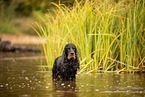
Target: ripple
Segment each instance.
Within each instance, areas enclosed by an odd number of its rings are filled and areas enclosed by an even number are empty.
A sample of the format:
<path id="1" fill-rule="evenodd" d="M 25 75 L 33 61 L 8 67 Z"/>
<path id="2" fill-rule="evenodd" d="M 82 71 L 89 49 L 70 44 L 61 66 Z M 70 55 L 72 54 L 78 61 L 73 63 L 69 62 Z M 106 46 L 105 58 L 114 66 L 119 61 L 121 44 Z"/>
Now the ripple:
<path id="1" fill-rule="evenodd" d="M 3 86 L 4 85 L 0 85 L 1 89 Z"/>
<path id="2" fill-rule="evenodd" d="M 20 97 L 31 97 L 31 95 L 25 94 L 21 95 L 18 96 Z"/>
<path id="3" fill-rule="evenodd" d="M 8 84 L 5 84 L 5 86 L 8 86 Z"/>
<path id="4" fill-rule="evenodd" d="M 95 91 L 99 91 L 99 89 L 95 89 Z"/>
<path id="5" fill-rule="evenodd" d="M 29 78 L 27 77 L 24 78 L 27 80 L 29 80 Z"/>
<path id="6" fill-rule="evenodd" d="M 62 83 L 61 86 L 64 86 L 64 83 Z"/>
<path id="7" fill-rule="evenodd" d="M 144 94 L 145 92 L 145 91 L 131 91 L 129 90 L 125 91 L 121 91 L 117 90 L 115 91 L 103 91 L 100 93 L 137 93 Z"/>

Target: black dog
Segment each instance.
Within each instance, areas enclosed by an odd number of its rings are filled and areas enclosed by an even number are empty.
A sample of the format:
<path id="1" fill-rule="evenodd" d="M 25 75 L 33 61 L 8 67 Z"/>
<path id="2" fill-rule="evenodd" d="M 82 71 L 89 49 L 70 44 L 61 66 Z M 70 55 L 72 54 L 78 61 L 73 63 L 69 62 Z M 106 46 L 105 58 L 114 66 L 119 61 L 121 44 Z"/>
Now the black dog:
<path id="1" fill-rule="evenodd" d="M 58 79 L 63 80 L 75 80 L 76 78 L 77 69 L 79 69 L 79 63 L 80 65 L 79 61 L 78 52 L 76 46 L 74 44 L 70 43 L 71 44 L 67 44 L 64 49 L 63 54 L 64 55 L 60 56 L 57 58 L 55 60 L 52 71 L 53 77 L 53 79 L 57 79 L 58 81 Z"/>

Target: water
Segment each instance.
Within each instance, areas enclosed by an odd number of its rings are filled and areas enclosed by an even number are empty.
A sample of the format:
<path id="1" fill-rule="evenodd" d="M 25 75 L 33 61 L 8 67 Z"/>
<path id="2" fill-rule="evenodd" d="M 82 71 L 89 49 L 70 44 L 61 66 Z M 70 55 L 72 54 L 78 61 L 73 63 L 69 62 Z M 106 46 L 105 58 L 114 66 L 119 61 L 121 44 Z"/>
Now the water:
<path id="1" fill-rule="evenodd" d="M 145 73 L 129 74 L 115 74 L 111 73 L 103 74 L 95 74 L 97 73 L 89 74 L 81 74 L 77 75 L 76 80 L 77 81 L 59 81 L 53 82 L 52 80 L 51 73 L 51 69 L 46 72 L 38 72 L 42 69 L 39 67 L 41 64 L 45 64 L 45 60 L 35 59 L 19 58 L 18 60 L 16 59 L 12 59 L 11 58 L 29 56 L 40 56 L 40 54 L 30 53 L 0 53 L 0 97 L 115 97 L 113 96 L 120 97 L 126 97 L 124 96 L 131 97 L 145 97 Z M 10 59 L 6 60 L 2 60 L 2 58 L 7 58 L 5 57 L 9 57 Z"/>

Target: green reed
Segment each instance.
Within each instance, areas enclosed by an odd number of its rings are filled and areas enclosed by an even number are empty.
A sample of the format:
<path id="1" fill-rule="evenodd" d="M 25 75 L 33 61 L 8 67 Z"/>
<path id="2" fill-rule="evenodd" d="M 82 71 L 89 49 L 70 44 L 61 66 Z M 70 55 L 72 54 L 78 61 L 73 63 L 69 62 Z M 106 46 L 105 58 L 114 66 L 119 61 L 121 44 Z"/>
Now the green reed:
<path id="1" fill-rule="evenodd" d="M 142 70 L 144 59 L 144 33 L 145 13 L 144 0 L 132 0 L 128 1 L 124 0 L 117 2 L 109 0 L 88 0 L 79 2 L 76 0 L 74 5 L 72 7 L 68 7 L 62 4 L 51 3 L 58 7 L 54 9 L 53 12 L 46 14 L 41 20 L 41 22 L 36 22 L 38 28 L 34 29 L 42 39 L 44 36 L 46 40 L 46 44 L 43 44 L 44 53 L 46 57 L 48 67 L 52 67 L 54 62 L 55 58 L 61 55 L 64 47 L 68 43 L 73 43 L 77 46 L 81 63 L 80 66 L 81 67 L 79 73 L 86 72 L 88 73 L 93 72 L 103 72 L 114 71 L 119 73 L 123 71 L 127 71 L 127 72 L 131 71 Z"/>

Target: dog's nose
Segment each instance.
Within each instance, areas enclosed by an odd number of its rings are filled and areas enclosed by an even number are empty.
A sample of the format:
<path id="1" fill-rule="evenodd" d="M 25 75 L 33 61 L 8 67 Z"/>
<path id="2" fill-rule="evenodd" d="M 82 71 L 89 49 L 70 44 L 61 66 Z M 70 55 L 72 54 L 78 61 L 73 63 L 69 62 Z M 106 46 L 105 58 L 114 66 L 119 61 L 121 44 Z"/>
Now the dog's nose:
<path id="1" fill-rule="evenodd" d="M 74 55 L 74 53 L 69 53 L 72 55 Z"/>

